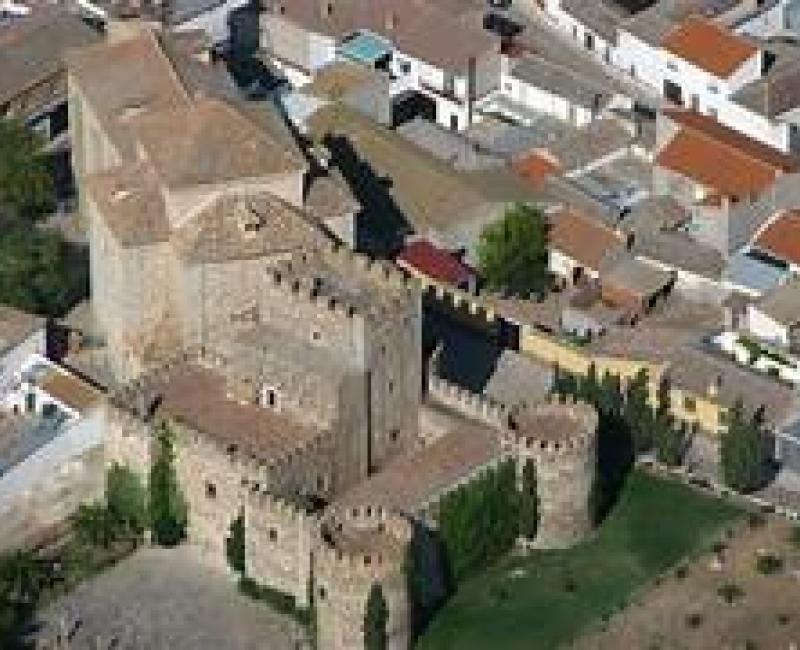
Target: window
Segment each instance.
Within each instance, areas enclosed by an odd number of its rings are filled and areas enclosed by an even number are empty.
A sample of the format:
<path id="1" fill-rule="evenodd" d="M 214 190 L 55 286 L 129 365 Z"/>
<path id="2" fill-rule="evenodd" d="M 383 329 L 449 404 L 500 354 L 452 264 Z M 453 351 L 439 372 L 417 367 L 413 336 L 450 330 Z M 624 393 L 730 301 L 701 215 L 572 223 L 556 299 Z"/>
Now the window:
<path id="1" fill-rule="evenodd" d="M 211 499 L 215 499 L 217 495 L 217 490 L 215 485 L 210 482 L 206 482 L 206 494 L 207 498 Z"/>
<path id="2" fill-rule="evenodd" d="M 326 597 L 326 592 L 325 588 L 321 586 L 318 591 L 318 595 L 320 600 L 324 600 Z"/>
<path id="3" fill-rule="evenodd" d="M 393 443 L 397 441 L 399 436 L 399 429 L 393 429 L 390 433 L 390 439 Z"/>
<path id="4" fill-rule="evenodd" d="M 688 396 L 684 398 L 684 410 L 689 413 L 696 413 L 696 402 L 694 398 Z"/>
<path id="5" fill-rule="evenodd" d="M 315 330 L 312 333 L 312 340 L 317 341 L 319 341 L 321 337 L 321 333 L 319 331 Z"/>
<path id="6" fill-rule="evenodd" d="M 402 74 L 406 75 L 410 74 L 411 70 L 411 65 L 409 61 L 403 60 L 399 60 L 399 68 Z"/>
<path id="7" fill-rule="evenodd" d="M 389 380 L 388 385 L 388 390 L 389 394 L 392 394 L 394 390 L 394 382 L 391 380 Z"/>
<path id="8" fill-rule="evenodd" d="M 279 399 L 278 390 L 273 386 L 266 386 L 266 385 L 261 388 L 260 405 L 264 408 L 278 409 L 279 405 Z"/>
<path id="9" fill-rule="evenodd" d="M 278 538 L 278 534 L 276 529 L 273 527 L 269 529 L 268 533 L 269 541 L 272 542 L 276 542 Z"/>
<path id="10" fill-rule="evenodd" d="M 709 92 L 713 94 L 717 94 L 720 92 L 719 91 L 718 87 L 714 84 L 710 84 L 708 87 Z"/>

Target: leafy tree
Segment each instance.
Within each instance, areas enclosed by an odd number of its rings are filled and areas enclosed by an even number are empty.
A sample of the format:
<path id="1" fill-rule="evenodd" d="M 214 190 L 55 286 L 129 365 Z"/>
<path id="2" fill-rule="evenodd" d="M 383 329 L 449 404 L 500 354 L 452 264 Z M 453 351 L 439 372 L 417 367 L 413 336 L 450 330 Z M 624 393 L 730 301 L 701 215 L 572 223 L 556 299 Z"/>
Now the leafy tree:
<path id="1" fill-rule="evenodd" d="M 489 289 L 504 291 L 526 299 L 535 293 L 542 294 L 546 288 L 547 244 L 545 221 L 540 209 L 524 204 L 517 204 L 507 209 L 501 220 L 486 227 L 481 234 L 478 246 L 479 269 Z"/>
<path id="2" fill-rule="evenodd" d="M 36 218 L 54 204 L 54 186 L 48 160 L 43 150 L 43 140 L 19 121 L 11 119 L 2 119 L 0 123 L 0 214 L 13 220 L 21 218 L 28 219 Z"/>
<path id="3" fill-rule="evenodd" d="M 88 294 L 88 270 L 86 264 L 71 254 L 69 246 L 57 233 L 44 231 L 32 227 L 13 226 L 0 230 L 0 258 L 3 262 L 0 266 L 0 300 L 23 310 L 53 317 L 62 316 L 74 302 Z"/>
<path id="4" fill-rule="evenodd" d="M 230 567 L 236 572 L 243 575 L 245 571 L 245 532 L 244 513 L 241 511 L 237 518 L 231 523 L 228 536 L 225 541 L 225 546 L 226 554 Z"/>
<path id="5" fill-rule="evenodd" d="M 439 516 L 439 529 L 452 578 L 457 582 L 473 571 L 508 551 L 515 542 L 518 532 L 520 499 L 516 484 L 516 471 L 513 461 L 507 461 L 498 467 L 484 472 L 481 477 L 445 496 L 440 503 Z"/>
<path id="6" fill-rule="evenodd" d="M 625 392 L 623 415 L 625 421 L 630 429 L 632 439 L 637 452 L 649 451 L 653 445 L 653 410 L 649 401 L 649 382 L 647 370 L 642 369 L 628 385 Z"/>
<path id="7" fill-rule="evenodd" d="M 365 650 L 385 650 L 387 646 L 387 636 L 388 610 L 381 586 L 377 582 L 371 588 L 366 605 L 364 625 L 364 644 Z"/>
<path id="8" fill-rule="evenodd" d="M 138 477 L 128 468 L 115 464 L 107 471 L 106 482 L 106 505 L 112 526 L 123 534 L 128 534 L 139 538 L 147 527 L 147 493 Z"/>
<path id="9" fill-rule="evenodd" d="M 523 466 L 522 475 L 522 487 L 520 497 L 520 516 L 519 531 L 521 535 L 531 540 L 535 538 L 538 530 L 539 516 L 539 502 L 537 488 L 536 466 L 532 459 L 528 459 Z"/>
<path id="10" fill-rule="evenodd" d="M 187 506 L 178 484 L 174 465 L 175 457 L 173 433 L 166 423 L 162 423 L 156 433 L 156 452 L 150 469 L 149 494 L 149 517 L 154 541 L 160 545 L 169 547 L 176 546 L 185 538 L 188 515 Z"/>
<path id="11" fill-rule="evenodd" d="M 720 463 L 724 482 L 730 487 L 741 492 L 747 492 L 760 488 L 766 479 L 768 456 L 764 441 L 763 414 L 760 410 L 748 418 L 745 413 L 742 401 L 738 400 L 726 415 L 727 431 L 722 434 L 720 442 Z"/>
<path id="12" fill-rule="evenodd" d="M 682 461 L 688 437 L 685 426 L 676 424 L 671 413 L 671 399 L 670 394 L 671 388 L 668 381 L 664 380 L 659 383 L 657 394 L 657 404 L 654 416 L 654 423 L 653 434 L 657 460 L 669 466 L 678 466 Z"/>

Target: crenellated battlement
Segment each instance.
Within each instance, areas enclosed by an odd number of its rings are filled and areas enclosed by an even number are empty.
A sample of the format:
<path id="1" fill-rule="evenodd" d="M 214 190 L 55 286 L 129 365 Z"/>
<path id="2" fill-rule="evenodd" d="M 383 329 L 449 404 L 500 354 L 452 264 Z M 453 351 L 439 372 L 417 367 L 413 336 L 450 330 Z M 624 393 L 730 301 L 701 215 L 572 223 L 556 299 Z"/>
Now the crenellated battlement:
<path id="1" fill-rule="evenodd" d="M 559 456 L 592 453 L 596 446 L 597 430 L 599 422 L 597 411 L 585 402 L 574 401 L 565 403 L 544 403 L 516 412 L 512 417 L 509 433 L 520 454 L 537 456 L 554 460 Z"/>
<path id="2" fill-rule="evenodd" d="M 473 392 L 438 376 L 429 372 L 428 383 L 428 395 L 433 401 L 450 408 L 470 419 L 476 420 L 498 429 L 503 429 L 507 428 L 511 411 L 506 405 L 479 394 Z"/>
<path id="3" fill-rule="evenodd" d="M 413 530 L 410 522 L 400 515 L 392 513 L 379 506 L 362 506 L 352 508 L 329 511 L 322 522 L 320 539 L 315 554 L 315 568 L 320 578 L 335 582 L 343 587 L 348 585 L 359 588 L 381 580 L 402 569 L 406 549 L 412 538 Z"/>

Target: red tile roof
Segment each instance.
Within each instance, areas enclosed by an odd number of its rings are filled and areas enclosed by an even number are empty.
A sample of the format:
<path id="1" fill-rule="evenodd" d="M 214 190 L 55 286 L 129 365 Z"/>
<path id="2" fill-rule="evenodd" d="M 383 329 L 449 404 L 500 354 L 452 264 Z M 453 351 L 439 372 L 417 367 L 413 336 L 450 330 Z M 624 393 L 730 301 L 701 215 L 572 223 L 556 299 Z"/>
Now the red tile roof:
<path id="1" fill-rule="evenodd" d="M 723 196 L 738 197 L 759 193 L 772 185 L 779 174 L 798 170 L 798 162 L 795 158 L 754 140 L 718 123 L 713 119 L 695 112 L 677 109 L 664 109 L 664 115 L 682 127 L 678 133 L 656 156 L 656 163 L 663 168 L 671 170 L 695 181 Z"/>
<path id="2" fill-rule="evenodd" d="M 755 243 L 756 247 L 775 258 L 800 266 L 800 210 L 785 211 L 768 226 L 758 237 Z"/>
<path id="3" fill-rule="evenodd" d="M 560 165 L 554 156 L 548 152 L 543 150 L 536 150 L 513 162 L 513 168 L 515 172 L 524 178 L 532 182 L 535 186 L 540 187 L 548 177 L 560 171 Z"/>
<path id="4" fill-rule="evenodd" d="M 731 75 L 759 50 L 748 40 L 709 20 L 698 16 L 691 16 L 670 31 L 663 39 L 662 46 L 667 51 L 720 78 L 727 78 Z"/>
<path id="5" fill-rule="evenodd" d="M 548 236 L 550 247 L 556 249 L 581 264 L 591 269 L 598 270 L 606 256 L 621 249 L 624 245 L 622 238 L 612 229 L 598 220 L 571 210 L 565 210 L 556 217 L 555 222 Z"/>
<path id="6" fill-rule="evenodd" d="M 397 262 L 400 266 L 420 273 L 430 278 L 456 286 L 460 286 L 469 282 L 471 278 L 475 275 L 475 271 L 468 265 L 462 262 L 451 253 L 435 246 L 427 240 L 417 240 L 407 245 L 398 255 Z"/>

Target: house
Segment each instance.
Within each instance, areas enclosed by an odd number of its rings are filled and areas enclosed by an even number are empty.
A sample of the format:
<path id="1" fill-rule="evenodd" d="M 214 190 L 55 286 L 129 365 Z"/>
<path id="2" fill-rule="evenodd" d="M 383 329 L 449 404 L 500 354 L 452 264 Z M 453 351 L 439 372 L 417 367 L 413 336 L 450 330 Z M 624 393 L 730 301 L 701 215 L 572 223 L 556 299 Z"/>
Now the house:
<path id="1" fill-rule="evenodd" d="M 42 135 L 48 142 L 67 135 L 67 86 L 64 56 L 69 49 L 88 45 L 102 39 L 100 34 L 62 6 L 53 4 L 38 4 L 32 7 L 19 6 L 28 11 L 3 16 L 0 28 L 0 118 L 7 117 L 20 119 Z"/>
<path id="2" fill-rule="evenodd" d="M 9 391 L 15 380 L 16 374 L 26 359 L 35 353 L 44 357 L 47 353 L 47 333 L 46 320 L 41 317 L 21 311 L 6 305 L 0 305 L 0 399 Z"/>
<path id="3" fill-rule="evenodd" d="M 794 275 L 800 275 L 800 210 L 787 210 L 777 214 L 757 235 L 751 247 L 761 255 L 775 261 L 786 268 Z"/>
<path id="4" fill-rule="evenodd" d="M 625 241 L 621 235 L 600 221 L 573 210 L 566 209 L 554 217 L 554 223 L 548 235 L 548 270 L 566 285 L 576 284 L 583 279 L 599 279 L 602 265 L 625 250 Z"/>
<path id="5" fill-rule="evenodd" d="M 746 330 L 754 337 L 765 342 L 785 349 L 796 354 L 800 354 L 800 281 L 795 279 L 774 289 L 759 300 L 748 305 L 746 319 Z"/>
<path id="6" fill-rule="evenodd" d="M 80 504 L 93 502 L 102 497 L 104 489 L 103 454 L 103 394 L 80 378 L 38 354 L 30 354 L 15 370 L 15 384 L 0 402 L 0 517 L 2 521 L 0 552 L 37 543 L 62 526 Z"/>
<path id="7" fill-rule="evenodd" d="M 664 109 L 658 118 L 653 180 L 655 194 L 671 195 L 690 213 L 689 232 L 693 238 L 714 248 L 726 256 L 748 242 L 759 228 L 779 209 L 796 205 L 800 199 L 800 186 L 797 181 L 798 163 L 796 159 L 721 124 L 712 118 L 693 111 L 680 109 Z"/>
<path id="8" fill-rule="evenodd" d="M 756 44 L 718 24 L 700 16 L 691 16 L 665 34 L 661 44 L 664 60 L 662 93 L 664 98 L 674 104 L 712 115 L 718 114 L 718 98 L 725 98 L 761 76 L 764 65 L 764 53 Z"/>
<path id="9" fill-rule="evenodd" d="M 393 79 L 390 93 L 397 107 L 415 101 L 421 105 L 420 109 L 448 129 L 462 130 L 474 122 L 476 105 L 498 89 L 500 81 L 500 39 L 480 27 L 438 7 L 435 3 L 412 3 L 396 0 L 333 0 L 321 3 L 317 0 L 272 0 L 261 18 L 261 46 L 284 71 L 291 82 L 298 86 L 311 80 L 318 71 L 341 57 L 384 71 Z"/>
<path id="10" fill-rule="evenodd" d="M 425 239 L 416 239 L 406 245 L 396 258 L 396 262 L 399 267 L 411 274 L 422 279 L 424 283 L 438 284 L 457 288 L 470 293 L 475 293 L 477 286 L 477 273 L 472 267 L 461 260 L 457 255 L 439 247 Z"/>
<path id="11" fill-rule="evenodd" d="M 510 62 L 501 79 L 501 92 L 487 106 L 487 110 L 497 112 L 520 123 L 529 125 L 544 115 L 552 116 L 581 128 L 592 122 L 607 106 L 612 96 L 606 88 L 590 80 L 581 78 L 542 58 L 528 56 Z"/>
<path id="12" fill-rule="evenodd" d="M 621 4 L 608 0 L 600 0 L 593 2 L 587 2 L 583 0 L 545 0 L 544 5 L 545 14 L 555 26 L 571 36 L 579 47 L 606 64 L 612 64 L 615 57 L 618 27 L 631 15 Z"/>
<path id="13" fill-rule="evenodd" d="M 663 270 L 656 265 L 649 264 L 626 254 L 601 272 L 601 296 L 604 302 L 626 310 L 628 313 L 637 315 L 649 313 L 658 301 L 670 293 L 676 281 L 676 273 Z"/>

